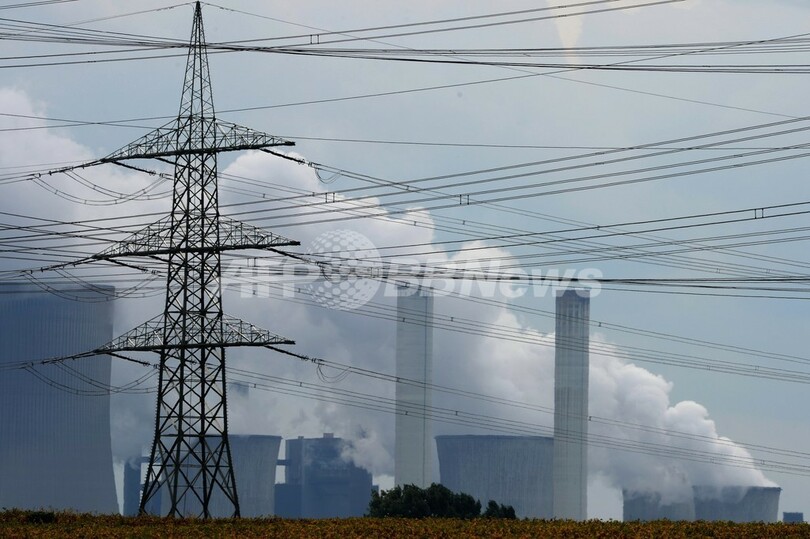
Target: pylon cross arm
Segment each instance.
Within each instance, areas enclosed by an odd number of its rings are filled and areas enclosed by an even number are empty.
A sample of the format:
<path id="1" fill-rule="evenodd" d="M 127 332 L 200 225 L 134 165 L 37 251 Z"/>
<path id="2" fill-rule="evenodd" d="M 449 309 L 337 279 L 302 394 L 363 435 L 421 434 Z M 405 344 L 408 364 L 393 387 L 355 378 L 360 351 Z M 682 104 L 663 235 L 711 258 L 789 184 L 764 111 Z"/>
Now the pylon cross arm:
<path id="1" fill-rule="evenodd" d="M 223 318 L 223 331 L 222 329 L 223 342 L 227 343 L 226 346 L 266 346 L 272 342 L 280 344 L 296 344 L 292 340 L 270 333 L 268 330 L 261 328 L 237 318 L 225 315 Z"/>
<path id="2" fill-rule="evenodd" d="M 219 238 L 220 250 L 269 249 L 285 246 L 294 246 L 301 245 L 299 241 L 290 239 L 243 222 L 225 217 L 220 217 L 219 226 Z"/>
<path id="3" fill-rule="evenodd" d="M 204 333 L 187 335 L 185 341 L 165 335 L 163 316 L 161 315 L 146 322 L 120 336 L 94 351 L 99 354 L 115 352 L 159 352 L 163 350 L 249 346 L 291 345 L 295 342 L 237 318 L 225 315 L 222 318 L 221 331 L 218 325 L 211 331 Z"/>
<path id="4" fill-rule="evenodd" d="M 96 163 L 112 163 L 126 160 L 164 158 L 193 154 L 208 154 L 233 151 L 239 151 L 280 146 L 294 146 L 294 142 L 233 123 L 215 119 L 209 119 L 213 124 L 215 136 L 207 138 L 206 143 L 190 147 L 185 143 L 182 135 L 185 131 L 178 120 L 158 128 L 103 158 Z"/>
<path id="5" fill-rule="evenodd" d="M 215 124 L 217 132 L 217 142 L 235 149 L 258 149 L 277 146 L 294 146 L 295 142 L 226 121 L 216 119 Z M 227 149 L 220 151 L 231 151 Z"/>
<path id="6" fill-rule="evenodd" d="M 161 345 L 163 341 L 163 316 L 160 315 L 119 336 L 112 341 L 96 350 L 100 353 L 114 352 L 123 351 L 133 351 L 150 350 Z"/>
<path id="7" fill-rule="evenodd" d="M 156 256 L 182 252 L 217 252 L 252 249 L 261 250 L 268 249 L 272 250 L 284 246 L 298 246 L 299 242 L 233 219 L 221 217 L 219 223 L 219 239 L 214 245 L 206 246 L 173 245 L 172 219 L 168 217 L 151 224 L 101 252 L 90 257 L 96 260 L 108 260 L 116 258 L 144 256 Z"/>
<path id="8" fill-rule="evenodd" d="M 177 150 L 177 132 L 178 130 L 177 121 L 175 120 L 150 132 L 100 160 L 100 162 L 113 162 L 121 160 L 139 158 L 136 156 L 153 157 L 175 155 L 171 153 Z"/>
<path id="9" fill-rule="evenodd" d="M 102 260 L 119 257 L 132 256 L 148 256 L 156 254 L 169 252 L 171 248 L 171 217 L 166 217 L 150 225 L 99 253 L 92 255 L 93 259 Z"/>

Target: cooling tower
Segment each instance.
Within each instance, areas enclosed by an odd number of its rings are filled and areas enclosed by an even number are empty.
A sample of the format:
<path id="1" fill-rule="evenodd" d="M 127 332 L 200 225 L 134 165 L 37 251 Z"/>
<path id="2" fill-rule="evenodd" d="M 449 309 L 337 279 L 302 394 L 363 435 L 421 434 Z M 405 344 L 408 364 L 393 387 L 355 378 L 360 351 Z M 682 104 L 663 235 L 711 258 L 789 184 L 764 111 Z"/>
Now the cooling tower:
<path id="1" fill-rule="evenodd" d="M 110 357 L 98 356 L 58 364 L 34 366 L 26 370 L 3 370 L 0 376 L 0 507 L 29 509 L 48 508 L 86 512 L 117 513 L 118 509 L 113 473 L 110 432 L 110 398 L 102 390 L 110 385 Z M 4 285 L 0 290 L 0 365 L 68 355 L 91 350 L 112 340 L 113 304 L 107 301 L 115 290 L 110 287 L 64 289 L 55 291 L 59 296 L 37 289 Z"/>
<path id="2" fill-rule="evenodd" d="M 239 513 L 241 517 L 251 518 L 271 516 L 275 514 L 276 470 L 278 463 L 278 452 L 281 445 L 281 437 L 261 434 L 231 434 L 227 437 L 231 447 L 231 458 L 236 486 L 236 493 L 239 500 Z M 233 506 L 222 491 L 213 491 L 208 509 L 213 518 L 231 518 L 233 511 Z M 165 515 L 171 511 L 171 497 L 167 490 L 167 486 L 163 485 L 157 495 L 150 500 L 151 504 L 145 512 L 155 515 Z M 194 516 L 202 513 L 202 505 L 197 498 L 185 497 L 178 508 L 181 515 Z M 220 439 L 212 435 L 210 444 L 215 445 Z M 185 472 L 190 474 L 196 471 L 188 467 Z M 149 459 L 144 459 L 144 471 Z"/>
<path id="3" fill-rule="evenodd" d="M 249 518 L 271 516 L 275 513 L 275 481 L 281 437 L 268 435 L 237 435 L 231 434 L 228 436 L 238 499 L 240 510 L 240 516 Z M 234 508 L 221 490 L 215 490 L 211 496 L 209 508 L 211 516 L 217 518 L 231 518 Z M 146 511 L 151 514 L 167 514 L 171 509 L 171 498 L 164 485 L 159 493 L 160 502 L 156 502 Z M 202 505 L 197 498 L 185 497 L 178 508 L 181 515 L 194 516 L 202 513 Z M 184 470 L 187 475 L 196 471 L 190 467 Z M 216 442 L 209 442 L 215 446 L 220 439 L 217 435 Z"/>
<path id="4" fill-rule="evenodd" d="M 440 470 L 441 484 L 455 492 L 463 492 L 469 494 L 486 506 L 489 500 L 514 507 L 518 518 L 552 518 L 552 477 L 553 439 L 548 437 L 524 436 L 448 435 L 436 437 Z"/>
<path id="5" fill-rule="evenodd" d="M 777 522 L 779 499 L 782 488 L 776 487 L 755 487 L 741 486 L 723 487 L 693 486 L 694 497 L 695 515 L 696 520 L 717 521 L 750 522 Z"/>
<path id="6" fill-rule="evenodd" d="M 563 290 L 556 299 L 555 376 L 554 398 L 555 402 L 554 428 L 553 491 L 553 517 L 562 519 L 585 520 L 587 516 L 587 440 L 589 345 L 589 313 L 590 301 L 587 290 Z"/>
<path id="7" fill-rule="evenodd" d="M 692 498 L 680 502 L 662 503 L 662 496 L 658 493 L 629 491 L 623 489 L 623 521 L 650 521 L 666 519 L 672 521 L 695 521 L 695 508 Z"/>
<path id="8" fill-rule="evenodd" d="M 657 493 L 640 493 L 624 491 L 624 521 L 640 520 L 644 521 L 664 519 L 677 520 L 728 521 L 741 523 L 748 522 L 776 522 L 778 517 L 778 507 L 781 488 L 772 487 L 731 486 L 725 487 L 701 486 L 692 486 L 692 498 L 685 503 L 661 504 L 661 495 Z"/>
<path id="9" fill-rule="evenodd" d="M 433 297 L 419 287 L 406 286 L 398 286 L 396 349 L 396 376 L 404 381 L 396 382 L 395 457 L 395 485 L 413 484 L 424 489 L 432 483 L 432 437 L 431 422 L 426 416 L 431 405 L 430 389 L 426 385 L 432 383 L 432 333 Z"/>
<path id="10" fill-rule="evenodd" d="M 268 516 L 274 515 L 276 470 L 281 440 L 280 436 L 260 435 L 236 435 L 230 434 L 229 439 L 241 516 L 250 518 Z M 224 513 L 230 509 L 230 504 L 223 504 L 222 508 L 214 507 L 218 513 Z"/>

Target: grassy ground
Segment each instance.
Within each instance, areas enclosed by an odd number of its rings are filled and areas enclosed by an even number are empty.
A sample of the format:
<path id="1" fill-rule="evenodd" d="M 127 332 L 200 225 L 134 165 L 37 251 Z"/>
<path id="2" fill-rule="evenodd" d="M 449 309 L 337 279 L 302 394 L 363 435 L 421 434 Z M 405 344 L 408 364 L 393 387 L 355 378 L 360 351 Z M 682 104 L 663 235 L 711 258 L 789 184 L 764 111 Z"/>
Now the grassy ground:
<path id="1" fill-rule="evenodd" d="M 401 538 L 409 537 L 484 537 L 488 538 L 515 537 L 616 538 L 621 537 L 654 538 L 710 537 L 715 538 L 810 537 L 810 525 L 706 523 L 673 523 L 669 522 L 631 523 L 592 521 L 580 523 L 561 521 L 521 520 L 383 519 L 366 518 L 346 519 L 314 520 L 253 519 L 200 521 L 191 519 L 163 519 L 152 517 L 93 516 L 63 513 L 8 511 L 0 514 L 0 537 L 239 537 L 268 537 L 272 538 L 313 537 L 336 538 L 360 537 Z"/>

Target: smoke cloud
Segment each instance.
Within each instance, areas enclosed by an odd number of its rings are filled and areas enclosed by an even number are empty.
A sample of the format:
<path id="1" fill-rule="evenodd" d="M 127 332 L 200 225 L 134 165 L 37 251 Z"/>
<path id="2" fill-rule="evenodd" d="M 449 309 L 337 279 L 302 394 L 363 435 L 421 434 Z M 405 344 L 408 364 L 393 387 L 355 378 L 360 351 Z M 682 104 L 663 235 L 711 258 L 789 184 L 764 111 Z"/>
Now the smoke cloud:
<path id="1" fill-rule="evenodd" d="M 692 496 L 691 485 L 736 486 L 775 486 L 759 469 L 719 465 L 717 461 L 726 461 L 730 456 L 748 466 L 753 465 L 753 459 L 747 450 L 718 433 L 718 429 L 705 407 L 693 401 L 671 402 L 670 394 L 673 386 L 662 377 L 632 363 L 598 353 L 591 353 L 591 370 L 590 407 L 592 412 L 609 419 L 647 427 L 643 430 L 620 426 L 589 423 L 590 433 L 597 437 L 608 436 L 628 442 L 638 442 L 643 448 L 676 449 L 694 460 L 677 459 L 635 452 L 615 451 L 599 448 L 592 450 L 593 471 L 603 474 L 615 487 L 642 492 L 656 492 L 662 494 L 662 503 L 674 503 L 688 500 Z M 595 340 L 621 354 L 621 350 L 599 337 Z M 687 439 L 679 433 L 690 435 Z"/>

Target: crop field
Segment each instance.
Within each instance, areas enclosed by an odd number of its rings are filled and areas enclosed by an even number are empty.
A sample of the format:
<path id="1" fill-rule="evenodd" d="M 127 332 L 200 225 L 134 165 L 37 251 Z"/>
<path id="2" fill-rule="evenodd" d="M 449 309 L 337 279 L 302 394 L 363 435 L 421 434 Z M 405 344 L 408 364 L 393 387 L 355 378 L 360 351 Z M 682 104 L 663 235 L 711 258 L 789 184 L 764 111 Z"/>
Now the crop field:
<path id="1" fill-rule="evenodd" d="M 408 538 L 413 537 L 529 537 L 604 538 L 623 537 L 658 538 L 707 537 L 717 538 L 810 537 L 810 525 L 709 523 L 705 522 L 685 523 L 664 521 L 645 523 L 626 523 L 610 521 L 590 521 L 579 523 L 562 521 L 482 519 L 467 520 L 437 519 L 364 518 L 319 520 L 252 519 L 202 521 L 190 519 L 164 519 L 153 517 L 94 516 L 63 513 L 9 511 L 0 513 L 0 537 L 266 537 L 277 538 L 306 537 L 339 538 L 358 537 Z"/>

